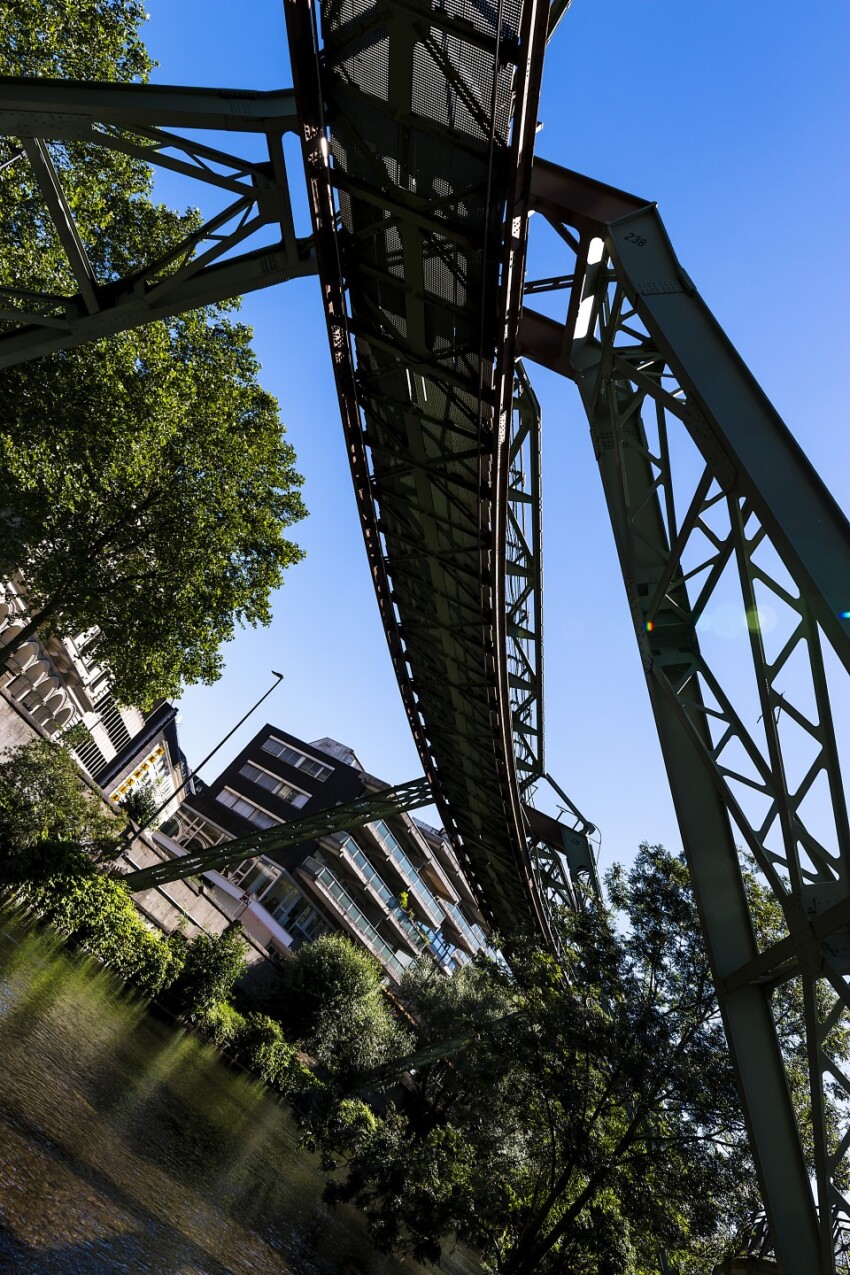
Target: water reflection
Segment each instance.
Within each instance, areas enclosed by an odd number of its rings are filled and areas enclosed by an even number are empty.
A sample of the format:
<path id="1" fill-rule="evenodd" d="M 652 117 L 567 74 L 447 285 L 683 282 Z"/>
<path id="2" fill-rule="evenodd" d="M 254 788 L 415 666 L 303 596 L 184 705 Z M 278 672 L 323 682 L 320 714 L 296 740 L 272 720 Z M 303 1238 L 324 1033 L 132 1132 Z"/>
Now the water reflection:
<path id="1" fill-rule="evenodd" d="M 227 1071 L 208 1047 L 147 1017 L 142 1002 L 126 997 L 110 976 L 87 962 L 69 958 L 50 938 L 0 914 L 0 1259 L 0 1270 L 30 1275 L 90 1275 L 149 1272 L 153 1275 L 360 1275 L 398 1275 L 419 1269 L 412 1263 L 383 1258 L 370 1249 L 362 1220 L 352 1209 L 328 1210 L 320 1200 L 322 1176 L 296 1144 L 297 1133 L 288 1111 L 257 1084 Z M 460 1274 L 473 1269 L 456 1253 L 445 1268 Z"/>

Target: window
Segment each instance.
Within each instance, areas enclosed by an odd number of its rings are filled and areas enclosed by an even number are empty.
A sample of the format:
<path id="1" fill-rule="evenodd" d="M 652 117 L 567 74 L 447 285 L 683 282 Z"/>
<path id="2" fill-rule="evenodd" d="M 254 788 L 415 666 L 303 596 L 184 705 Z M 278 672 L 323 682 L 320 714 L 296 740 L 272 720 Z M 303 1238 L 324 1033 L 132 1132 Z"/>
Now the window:
<path id="1" fill-rule="evenodd" d="M 321 781 L 325 781 L 333 772 L 333 767 L 328 766 L 302 753 L 298 750 L 273 737 L 269 737 L 261 747 L 266 751 Z"/>
<path id="2" fill-rule="evenodd" d="M 267 829 L 278 825 L 281 821 L 262 809 L 254 803 L 228 788 L 224 788 L 217 796 L 217 800 L 256 826 L 262 829 Z"/>
<path id="3" fill-rule="evenodd" d="M 247 762 L 240 770 L 240 774 L 282 799 L 299 808 L 303 807 L 309 799 L 309 795 L 251 762 Z"/>
<path id="4" fill-rule="evenodd" d="M 241 862 L 231 875 L 231 879 L 245 891 L 259 897 L 276 879 L 277 873 L 255 859 Z"/>

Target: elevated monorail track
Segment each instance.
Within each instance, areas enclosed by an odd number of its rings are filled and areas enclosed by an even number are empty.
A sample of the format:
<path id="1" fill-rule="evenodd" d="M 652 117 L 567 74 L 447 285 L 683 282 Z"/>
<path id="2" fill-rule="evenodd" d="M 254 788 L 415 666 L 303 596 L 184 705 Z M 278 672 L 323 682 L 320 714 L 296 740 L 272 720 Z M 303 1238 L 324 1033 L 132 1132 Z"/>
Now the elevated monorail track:
<path id="1" fill-rule="evenodd" d="M 445 824 L 493 922 L 506 931 L 524 916 L 548 933 L 546 899 L 536 879 L 522 804 L 523 791 L 542 767 L 539 721 L 526 710 L 540 670 L 533 658 L 541 622 L 530 579 L 526 590 L 507 587 L 534 569 L 517 533 L 517 436 L 514 427 L 515 336 L 519 319 L 533 139 L 549 8 L 537 0 L 510 0 L 496 5 L 465 0 L 325 0 L 318 13 L 307 0 L 289 0 L 286 8 L 321 277 L 341 412 L 371 572 L 401 692 L 423 765 Z M 523 743 L 515 750 L 515 719 Z"/>
<path id="2" fill-rule="evenodd" d="M 285 0 L 296 93 L 8 80 L 0 82 L 2 171 L 19 163 L 69 261 L 65 287 L 23 280 L 0 291 L 0 367 L 318 269 L 346 443 L 371 573 L 399 685 L 430 789 L 486 913 L 505 932 L 524 918 L 550 939 L 549 900 L 571 896 L 571 876 L 594 875 L 584 824 L 575 835 L 528 805 L 533 784 L 543 773 L 540 413 L 517 352 L 576 382 L 586 412 L 655 717 L 781 1270 L 834 1274 L 836 1235 L 848 1229 L 850 1132 L 825 1120 L 825 1094 L 850 1093 L 844 1032 L 850 1008 L 850 845 L 843 703 L 850 674 L 850 527 L 724 336 L 676 258 L 653 204 L 531 157 L 543 50 L 567 0 L 338 0 Z M 63 188 L 75 147 L 110 148 L 196 179 L 226 202 L 165 255 L 114 278 L 76 226 L 76 200 Z M 802 1115 L 792 1107 L 771 992 L 790 978 L 800 981 L 811 1100 Z M 554 229 L 564 259 L 558 274 L 525 286 L 526 294 L 562 294 L 560 316 L 522 306 L 524 253 L 530 207 Z M 314 226 L 312 239 L 295 235 L 282 136 L 300 130 Z M 742 844 L 784 919 L 777 942 L 760 946 L 737 848 Z M 740 617 L 734 672 L 706 635 L 711 608 Z M 215 853 L 260 853 L 283 835 L 279 830 Z M 419 782 L 373 799 L 400 805 L 425 798 Z M 366 821 L 380 806 L 366 803 L 326 818 Z M 266 156 L 237 142 L 239 133 L 262 135 Z"/>

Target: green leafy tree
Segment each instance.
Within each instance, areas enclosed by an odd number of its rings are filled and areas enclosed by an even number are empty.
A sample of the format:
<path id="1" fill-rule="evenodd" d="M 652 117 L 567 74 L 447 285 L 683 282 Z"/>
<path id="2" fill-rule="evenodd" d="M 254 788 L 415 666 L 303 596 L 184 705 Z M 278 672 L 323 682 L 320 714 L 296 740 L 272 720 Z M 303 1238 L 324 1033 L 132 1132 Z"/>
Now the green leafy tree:
<path id="1" fill-rule="evenodd" d="M 151 167 L 140 158 L 81 141 L 49 144 L 50 153 L 96 275 L 101 282 L 128 275 L 173 248 L 198 222 L 197 210 L 179 214 L 152 200 Z M 40 0 L 6 0 L 0 32 L 0 75 L 145 83 L 153 66 L 140 34 L 146 16 L 144 5 L 134 0 Z M 19 158 L 16 139 L 0 139 L 1 160 L 14 160 L 0 182 L 0 220 L 4 249 L 0 266 L 0 287 L 73 295 L 78 289 L 64 252 L 43 210 L 43 199 L 26 159 Z"/>
<path id="2" fill-rule="evenodd" d="M 148 783 L 141 786 L 133 788 L 119 803 L 126 815 L 138 826 L 147 826 L 154 815 L 159 804 L 153 784 Z"/>
<path id="3" fill-rule="evenodd" d="M 141 706 L 177 693 L 182 683 L 215 680 L 222 666 L 219 648 L 239 623 L 268 624 L 271 618 L 270 593 L 281 584 L 285 568 L 303 555 L 283 534 L 304 512 L 292 449 L 283 439 L 275 400 L 259 387 L 248 329 L 195 314 L 6 371 L 0 418 L 0 574 L 22 570 L 32 611 L 30 621 L 3 650 L 4 659 L 44 625 L 71 634 L 97 629 L 93 644 L 98 657 L 109 665 L 118 698 Z"/>
<path id="4" fill-rule="evenodd" d="M 201 933 L 185 945 L 185 956 L 179 976 L 169 990 L 168 999 L 171 1006 L 191 1020 L 205 1018 L 216 1005 L 228 1001 L 237 982 L 246 969 L 246 949 L 237 927 L 232 927 L 217 935 Z"/>
<path id="5" fill-rule="evenodd" d="M 276 401 L 259 387 L 249 328 L 227 319 L 223 306 L 211 308 L 6 370 L 0 379 L 0 576 L 21 572 L 30 609 L 28 622 L 2 650 L 4 660 L 40 629 L 72 634 L 94 632 L 95 654 L 109 665 L 118 699 L 143 706 L 178 693 L 182 684 L 214 680 L 221 670 L 220 646 L 239 624 L 268 624 L 271 594 L 282 582 L 284 569 L 303 555 L 283 534 L 304 512 L 292 448 L 284 441 Z M 198 212 L 175 213 L 151 199 L 151 169 L 143 160 L 82 141 L 49 148 L 99 281 L 124 276 L 171 250 L 197 222 Z M 45 0 L 37 5 L 14 3 L 0 30 L 0 74 L 145 81 L 151 65 L 138 32 L 145 12 L 134 0 L 84 0 L 70 7 L 63 0 Z M 74 293 L 76 287 L 60 244 L 42 213 L 42 199 L 26 159 L 16 159 L 0 180 L 0 232 L 4 245 L 0 287 Z"/>
<path id="6" fill-rule="evenodd" d="M 409 1035 L 398 1026 L 381 988 L 381 971 L 376 961 L 342 934 L 329 934 L 301 947 L 294 957 L 280 968 L 283 985 L 279 1016 L 294 1034 L 303 1039 L 307 1048 L 343 1084 L 352 1083 L 355 1078 L 393 1058 L 402 1056 L 410 1046 Z"/>
<path id="7" fill-rule="evenodd" d="M 329 1187 L 329 1198 L 352 1200 L 366 1210 L 377 1245 L 437 1261 L 444 1238 L 457 1234 L 482 1252 L 487 1269 L 505 1275 L 650 1275 L 662 1249 L 678 1275 L 704 1275 L 731 1250 L 759 1207 L 754 1169 L 685 865 L 658 847 L 643 846 L 631 871 L 609 876 L 610 913 L 601 908 L 561 917 L 561 959 L 520 937 L 511 944 L 511 970 L 484 959 L 458 982 L 422 976 L 407 980 L 406 993 L 428 1040 L 468 1034 L 467 1051 L 427 1070 L 422 1082 L 427 1104 L 417 1113 L 390 1111 L 385 1119 L 351 1124 L 328 1117 L 318 1140 L 339 1170 Z M 791 1083 L 803 1100 L 803 1014 L 793 989 L 783 988 L 777 1008 L 791 1064 Z M 766 935 L 780 924 L 765 893 L 752 878 L 749 886 Z"/>
<path id="8" fill-rule="evenodd" d="M 110 810 L 82 785 L 77 769 L 69 753 L 57 743 L 38 739 L 0 758 L 0 878 L 14 882 L 51 865 L 66 847 L 78 847 L 96 857 L 109 857 L 118 851 L 125 821 Z"/>

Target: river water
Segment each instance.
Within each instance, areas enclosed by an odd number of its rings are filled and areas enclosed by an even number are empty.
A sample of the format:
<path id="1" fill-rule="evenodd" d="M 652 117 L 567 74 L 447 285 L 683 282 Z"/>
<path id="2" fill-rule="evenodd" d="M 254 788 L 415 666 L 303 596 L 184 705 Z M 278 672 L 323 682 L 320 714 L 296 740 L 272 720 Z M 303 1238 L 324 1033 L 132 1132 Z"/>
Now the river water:
<path id="1" fill-rule="evenodd" d="M 128 996 L 112 976 L 90 962 L 68 954 L 49 937 L 0 912 L 0 1271 L 32 1275 L 289 1275 L 408 1275 L 421 1269 L 413 1263 L 377 1255 L 370 1247 L 363 1218 L 352 1208 L 329 1209 L 321 1200 L 322 1177 L 313 1159 L 297 1146 L 298 1132 L 286 1107 L 255 1082 L 225 1068 L 209 1046 L 148 1016 L 142 1001 Z M 457 1250 L 443 1263 L 455 1275 L 470 1275 L 474 1269 Z"/>

